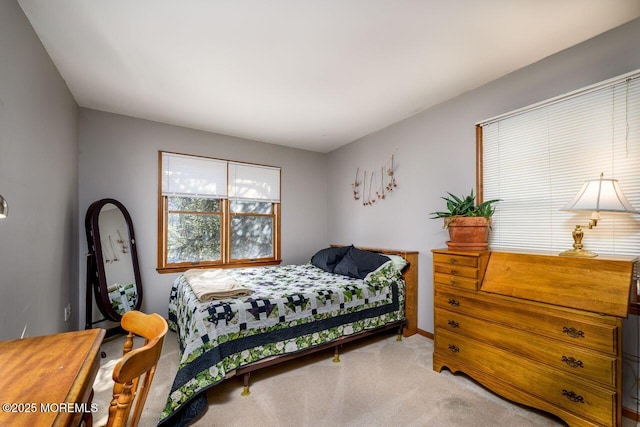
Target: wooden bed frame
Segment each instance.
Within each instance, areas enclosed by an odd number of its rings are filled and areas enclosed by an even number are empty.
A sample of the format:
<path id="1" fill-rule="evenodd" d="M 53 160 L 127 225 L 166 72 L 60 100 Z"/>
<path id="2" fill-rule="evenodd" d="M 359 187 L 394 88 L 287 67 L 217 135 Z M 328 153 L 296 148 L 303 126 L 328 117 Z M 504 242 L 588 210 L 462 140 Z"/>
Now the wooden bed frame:
<path id="1" fill-rule="evenodd" d="M 379 328 L 359 332 L 352 335 L 342 337 L 330 342 L 294 353 L 271 357 L 248 365 L 238 369 L 228 377 L 243 375 L 243 390 L 241 394 L 245 396 L 250 394 L 249 387 L 250 372 L 260 369 L 330 348 L 334 348 L 334 362 L 339 362 L 339 349 L 346 343 L 360 339 L 379 333 L 393 329 L 398 329 L 398 342 L 402 336 L 408 337 L 417 333 L 418 272 L 418 251 L 411 251 L 358 247 L 360 249 L 383 254 L 396 255 L 402 256 L 408 263 L 402 273 L 402 277 L 405 282 L 405 320 L 394 322 Z M 340 247 L 344 245 L 330 245 L 334 247 Z"/>

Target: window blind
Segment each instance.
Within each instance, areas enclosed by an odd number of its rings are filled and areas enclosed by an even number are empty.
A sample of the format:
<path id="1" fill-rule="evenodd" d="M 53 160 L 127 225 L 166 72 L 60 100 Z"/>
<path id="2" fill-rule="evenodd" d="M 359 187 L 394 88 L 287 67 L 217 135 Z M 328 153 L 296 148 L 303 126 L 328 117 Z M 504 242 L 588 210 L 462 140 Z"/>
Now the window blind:
<path id="1" fill-rule="evenodd" d="M 596 179 L 604 172 L 604 178 L 617 179 L 623 192 L 635 209 L 640 209 L 640 77 L 640 70 L 594 88 L 589 88 L 480 123 L 482 127 L 483 200 L 501 199 L 497 206 L 490 235 L 490 246 L 495 249 L 533 249 L 558 253 L 573 246 L 571 233 L 576 224 L 587 226 L 590 214 L 583 212 L 569 212 L 560 210 L 573 198 L 587 180 Z M 601 253 L 625 255 L 640 255 L 640 215 L 602 212 L 600 220 L 595 228 L 585 230 L 584 244 L 586 249 Z"/>
<path id="2" fill-rule="evenodd" d="M 202 157 L 162 152 L 162 194 L 168 196 L 187 196 L 213 198 L 228 198 L 234 200 L 246 200 L 272 202 L 280 202 L 280 168 Z"/>
<path id="3" fill-rule="evenodd" d="M 275 202 L 280 202 L 280 168 L 241 163 L 229 162 L 229 199 L 234 200 L 245 200 Z"/>
<path id="4" fill-rule="evenodd" d="M 189 196 L 211 198 L 227 198 L 227 161 L 215 159 L 162 152 L 162 194 L 168 196 Z"/>

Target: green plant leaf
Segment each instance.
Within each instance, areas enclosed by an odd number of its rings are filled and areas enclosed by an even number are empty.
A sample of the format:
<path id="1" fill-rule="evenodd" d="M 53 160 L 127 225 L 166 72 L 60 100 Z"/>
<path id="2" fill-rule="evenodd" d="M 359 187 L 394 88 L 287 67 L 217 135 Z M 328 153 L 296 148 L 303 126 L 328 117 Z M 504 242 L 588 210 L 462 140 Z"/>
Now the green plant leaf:
<path id="1" fill-rule="evenodd" d="M 485 201 L 477 205 L 475 203 L 475 196 L 472 188 L 470 194 L 467 196 L 460 197 L 448 192 L 447 193 L 449 197 L 441 197 L 446 203 L 447 211 L 439 211 L 431 212 L 430 215 L 432 215 L 431 219 L 444 218 L 449 218 L 457 216 L 476 217 L 483 217 L 490 219 L 495 212 L 494 204 L 500 201 L 500 199 Z M 448 223 L 449 222 L 445 221 L 445 229 Z"/>

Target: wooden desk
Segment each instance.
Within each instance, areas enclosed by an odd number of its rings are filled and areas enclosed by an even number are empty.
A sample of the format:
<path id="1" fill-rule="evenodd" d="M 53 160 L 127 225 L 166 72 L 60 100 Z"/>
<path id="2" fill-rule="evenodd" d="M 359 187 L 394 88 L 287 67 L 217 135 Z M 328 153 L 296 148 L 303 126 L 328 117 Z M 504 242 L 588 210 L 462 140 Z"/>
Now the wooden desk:
<path id="1" fill-rule="evenodd" d="M 0 426 L 63 426 L 78 425 L 85 409 L 90 412 L 92 406 L 87 403 L 92 393 L 92 387 L 100 365 L 99 348 L 106 332 L 101 329 L 93 329 L 8 341 L 0 342 L 0 377 L 2 381 L 0 388 L 0 402 L 3 406 L 0 416 Z"/>

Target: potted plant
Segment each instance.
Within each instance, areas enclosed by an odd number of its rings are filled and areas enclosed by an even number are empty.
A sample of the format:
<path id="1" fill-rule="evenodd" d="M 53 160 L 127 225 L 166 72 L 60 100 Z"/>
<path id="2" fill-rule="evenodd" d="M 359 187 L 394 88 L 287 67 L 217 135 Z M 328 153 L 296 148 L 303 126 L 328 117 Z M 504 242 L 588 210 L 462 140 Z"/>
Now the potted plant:
<path id="1" fill-rule="evenodd" d="M 500 199 L 489 200 L 476 205 L 475 200 L 475 196 L 472 189 L 470 195 L 463 197 L 456 196 L 448 192 L 449 197 L 440 197 L 446 201 L 448 211 L 437 211 L 431 213 L 432 219 L 441 218 L 445 219 L 443 227 L 449 230 L 450 241 L 446 242 L 450 249 L 465 250 L 486 250 L 488 247 L 488 235 L 491 224 L 492 217 L 495 211 L 493 204 L 497 203 Z"/>

